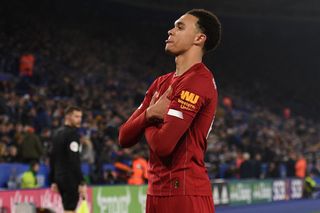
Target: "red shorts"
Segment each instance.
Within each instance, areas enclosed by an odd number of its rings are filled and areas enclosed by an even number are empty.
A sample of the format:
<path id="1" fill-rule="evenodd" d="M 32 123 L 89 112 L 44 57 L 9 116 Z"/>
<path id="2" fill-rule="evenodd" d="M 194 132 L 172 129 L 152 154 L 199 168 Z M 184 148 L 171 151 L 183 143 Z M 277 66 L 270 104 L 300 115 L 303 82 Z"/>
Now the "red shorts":
<path id="1" fill-rule="evenodd" d="M 146 213 L 176 213 L 180 212 L 187 213 L 213 213 L 215 212 L 214 207 L 213 200 L 212 196 L 157 196 L 147 195 L 146 208 Z"/>

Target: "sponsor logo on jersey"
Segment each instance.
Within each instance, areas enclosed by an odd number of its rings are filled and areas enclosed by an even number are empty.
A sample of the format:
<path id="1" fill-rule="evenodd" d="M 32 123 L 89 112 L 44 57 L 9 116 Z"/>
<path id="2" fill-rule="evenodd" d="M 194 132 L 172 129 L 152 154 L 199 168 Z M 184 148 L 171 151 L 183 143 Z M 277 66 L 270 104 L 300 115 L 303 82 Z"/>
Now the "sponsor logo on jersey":
<path id="1" fill-rule="evenodd" d="M 178 101 L 179 104 L 180 102 L 180 107 L 181 109 L 185 109 L 191 111 L 195 111 L 196 108 L 195 105 L 182 100 L 179 98 Z"/>
<path id="2" fill-rule="evenodd" d="M 183 90 L 180 95 L 180 98 L 178 98 L 178 103 L 180 103 L 180 108 L 183 109 L 191 111 L 195 111 L 196 110 L 196 106 L 194 105 L 198 102 L 199 98 L 199 95 L 197 95 L 191 92 Z"/>
<path id="3" fill-rule="evenodd" d="M 191 92 L 187 91 L 184 91 L 184 89 L 181 93 L 180 97 L 181 99 L 186 101 L 192 104 L 196 104 L 199 99 L 199 96 Z"/>

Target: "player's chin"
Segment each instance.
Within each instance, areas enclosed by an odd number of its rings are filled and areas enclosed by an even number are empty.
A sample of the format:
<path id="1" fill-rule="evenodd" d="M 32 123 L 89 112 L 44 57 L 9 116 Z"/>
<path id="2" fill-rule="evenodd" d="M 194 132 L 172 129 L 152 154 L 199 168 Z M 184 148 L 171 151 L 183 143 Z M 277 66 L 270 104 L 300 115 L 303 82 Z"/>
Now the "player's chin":
<path id="1" fill-rule="evenodd" d="M 176 53 L 176 52 L 170 48 L 166 46 L 165 49 L 165 51 L 167 54 L 174 55 L 175 57 Z"/>

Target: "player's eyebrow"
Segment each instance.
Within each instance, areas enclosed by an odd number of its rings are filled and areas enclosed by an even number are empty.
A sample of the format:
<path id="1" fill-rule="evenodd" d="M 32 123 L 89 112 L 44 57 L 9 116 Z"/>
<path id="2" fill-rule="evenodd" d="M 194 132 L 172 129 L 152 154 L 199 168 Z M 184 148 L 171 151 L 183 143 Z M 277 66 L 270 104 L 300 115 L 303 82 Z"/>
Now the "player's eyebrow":
<path id="1" fill-rule="evenodd" d="M 182 27 L 186 25 L 182 22 L 178 20 L 174 23 L 175 26 L 179 26 Z"/>

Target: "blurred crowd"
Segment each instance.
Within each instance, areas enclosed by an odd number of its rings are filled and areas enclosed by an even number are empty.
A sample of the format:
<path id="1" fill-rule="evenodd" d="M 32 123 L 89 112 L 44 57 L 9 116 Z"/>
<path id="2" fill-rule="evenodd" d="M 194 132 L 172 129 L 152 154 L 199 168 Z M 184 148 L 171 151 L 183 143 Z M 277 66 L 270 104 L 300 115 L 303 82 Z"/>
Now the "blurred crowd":
<path id="1" fill-rule="evenodd" d="M 53 131 L 63 123 L 64 108 L 69 105 L 77 105 L 84 109 L 83 123 L 80 129 L 82 149 L 81 160 L 91 166 L 91 173 L 88 178 L 91 183 L 127 183 L 129 178 L 135 173 L 134 166 L 135 160 L 148 159 L 148 148 L 144 139 L 132 149 L 121 149 L 117 144 L 118 128 L 139 105 L 149 85 L 156 76 L 173 70 L 173 59 L 165 56 L 162 49 L 153 48 L 153 42 L 164 42 L 157 37 L 146 40 L 143 36 L 144 22 L 140 29 L 136 29 L 134 34 L 124 34 L 119 27 L 112 31 L 105 31 L 94 34 L 77 29 L 47 29 L 40 25 L 28 30 L 19 31 L 12 25 L 0 34 L 0 162 L 19 162 L 28 163 L 38 161 L 47 164 L 51 146 L 50 139 Z M 220 88 L 220 102 L 213 130 L 208 139 L 208 148 L 205 159 L 210 178 L 260 178 L 305 177 L 307 172 L 313 171 L 319 174 L 320 169 L 319 144 L 320 124 L 300 116 L 291 115 L 290 109 L 285 109 L 284 113 L 275 113 L 270 111 L 267 106 L 258 106 L 228 87 L 228 90 Z M 26 54 L 31 54 L 35 59 L 31 75 L 24 75 L 19 72 L 21 59 Z M 116 27 L 111 22 L 109 28 Z M 1 29 L 5 23 L 0 23 Z M 147 29 L 152 32 L 152 27 Z"/>
<path id="2" fill-rule="evenodd" d="M 234 105 L 231 99 L 227 97 L 222 102 L 223 107 L 218 112 L 217 118 L 214 125 L 214 132 L 210 135 L 208 143 L 208 152 L 205 159 L 209 162 L 213 177 L 230 178 L 266 178 L 305 177 L 307 173 L 313 171 L 319 174 L 319 157 L 317 153 L 319 140 L 319 125 L 311 121 L 299 116 L 291 116 L 289 109 L 284 109 L 283 115 L 277 115 L 271 112 L 266 108 L 251 105 L 235 98 Z"/>

